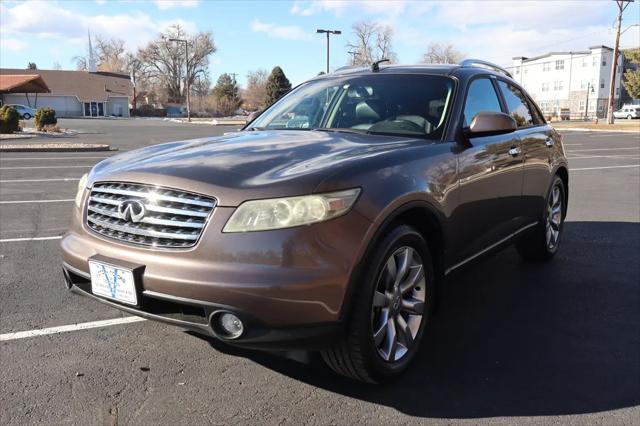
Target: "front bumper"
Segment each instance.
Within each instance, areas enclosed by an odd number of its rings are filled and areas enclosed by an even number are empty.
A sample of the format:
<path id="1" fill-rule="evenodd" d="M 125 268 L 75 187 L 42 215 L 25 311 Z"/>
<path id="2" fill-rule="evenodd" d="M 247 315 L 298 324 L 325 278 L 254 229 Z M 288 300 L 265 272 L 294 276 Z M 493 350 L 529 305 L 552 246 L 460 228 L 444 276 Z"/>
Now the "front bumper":
<path id="1" fill-rule="evenodd" d="M 86 228 L 82 213 L 75 209 L 71 228 L 61 242 L 64 272 L 67 286 L 72 290 L 129 313 L 175 325 L 206 335 L 221 338 L 211 323 L 212 316 L 221 311 L 229 311 L 237 315 L 246 325 L 245 332 L 240 338 L 226 341 L 233 344 L 251 347 L 271 346 L 284 349 L 310 348 L 324 345 L 339 329 L 345 299 L 353 272 L 362 250 L 363 239 L 372 223 L 353 211 L 339 218 L 309 226 L 280 230 L 239 234 L 225 234 L 220 231 L 232 212 L 233 208 L 217 207 L 196 246 L 189 249 L 154 249 L 127 244 L 105 238 Z M 141 283 L 141 308 L 127 306 L 91 294 L 88 259 L 96 255 L 119 261 L 144 265 Z"/>

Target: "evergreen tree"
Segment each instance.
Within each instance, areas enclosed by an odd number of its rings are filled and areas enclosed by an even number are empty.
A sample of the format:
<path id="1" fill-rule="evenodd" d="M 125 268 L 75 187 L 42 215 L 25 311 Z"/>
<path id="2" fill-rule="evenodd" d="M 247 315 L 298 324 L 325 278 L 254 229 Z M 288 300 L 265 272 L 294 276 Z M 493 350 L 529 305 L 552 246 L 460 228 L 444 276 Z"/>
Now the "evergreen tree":
<path id="1" fill-rule="evenodd" d="M 215 86 L 213 89 L 213 95 L 217 106 L 218 112 L 225 115 L 233 113 L 237 109 L 241 102 L 239 95 L 239 91 L 236 80 L 226 73 L 224 73 L 219 77 Z"/>
<path id="2" fill-rule="evenodd" d="M 291 90 L 291 84 L 284 73 L 282 69 L 277 65 L 272 71 L 267 81 L 266 88 L 266 96 L 265 103 L 267 106 L 274 103 L 286 93 Z"/>
<path id="3" fill-rule="evenodd" d="M 635 67 L 631 66 L 624 73 L 623 85 L 631 97 L 632 98 L 636 99 L 640 98 L 640 48 L 630 49 L 623 52 L 626 58 L 630 63 L 635 64 Z"/>

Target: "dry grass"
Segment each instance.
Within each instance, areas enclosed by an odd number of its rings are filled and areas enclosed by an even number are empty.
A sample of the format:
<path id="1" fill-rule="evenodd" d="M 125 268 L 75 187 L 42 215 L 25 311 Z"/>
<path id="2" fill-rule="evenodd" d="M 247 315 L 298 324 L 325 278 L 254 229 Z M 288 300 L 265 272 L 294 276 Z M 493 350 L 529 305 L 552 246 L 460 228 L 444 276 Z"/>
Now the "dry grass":
<path id="1" fill-rule="evenodd" d="M 640 120 L 617 120 L 614 124 L 610 125 L 606 123 L 606 118 L 596 123 L 592 121 L 584 121 L 580 122 L 570 121 L 563 121 L 550 123 L 555 129 L 578 128 L 588 130 L 616 130 L 635 131 L 640 132 Z"/>

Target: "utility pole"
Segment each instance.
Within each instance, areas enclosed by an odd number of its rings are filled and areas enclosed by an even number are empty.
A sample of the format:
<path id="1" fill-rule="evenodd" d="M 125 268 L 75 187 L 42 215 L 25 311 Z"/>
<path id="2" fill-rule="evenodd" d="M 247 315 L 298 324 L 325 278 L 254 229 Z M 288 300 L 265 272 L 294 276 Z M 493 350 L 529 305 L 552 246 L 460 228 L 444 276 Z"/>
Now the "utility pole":
<path id="1" fill-rule="evenodd" d="M 622 19 L 623 13 L 630 3 L 634 2 L 636 0 L 615 0 L 619 11 L 617 21 L 617 27 L 612 64 L 612 70 L 610 82 L 610 90 L 608 102 L 607 124 L 614 124 L 614 115 L 613 117 L 614 107 L 615 82 L 616 80 L 617 66 L 619 51 L 619 44 L 620 40 Z"/>
<path id="2" fill-rule="evenodd" d="M 329 60 L 330 52 L 330 35 L 332 34 L 337 35 L 341 34 L 341 30 L 335 30 L 317 29 L 316 33 L 326 33 L 326 71 L 327 75 L 329 72 L 329 68 L 330 58 Z"/>
<path id="3" fill-rule="evenodd" d="M 187 114 L 188 122 L 191 122 L 190 107 L 190 94 L 189 71 L 189 63 L 188 46 L 188 42 L 186 39 L 182 39 L 170 38 L 169 41 L 175 42 L 184 43 L 185 47 L 186 74 L 185 79 L 187 106 Z"/>

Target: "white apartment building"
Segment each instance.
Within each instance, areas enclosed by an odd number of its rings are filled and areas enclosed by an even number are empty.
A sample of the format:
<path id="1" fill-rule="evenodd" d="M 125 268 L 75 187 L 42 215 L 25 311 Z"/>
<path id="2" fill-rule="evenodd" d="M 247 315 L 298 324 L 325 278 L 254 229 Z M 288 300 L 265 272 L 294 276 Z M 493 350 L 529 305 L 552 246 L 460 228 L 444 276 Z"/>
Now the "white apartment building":
<path id="1" fill-rule="evenodd" d="M 550 117 L 570 116 L 571 118 L 594 117 L 605 117 L 607 113 L 607 106 L 611 78 L 613 49 L 605 46 L 594 46 L 585 51 L 569 52 L 553 52 L 532 58 L 520 57 L 513 58 L 513 66 L 508 68 L 515 80 L 521 84 L 535 100 L 543 111 L 544 115 Z M 623 68 L 623 55 L 619 54 L 615 83 L 616 108 L 621 95 L 621 79 Z"/>

